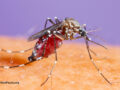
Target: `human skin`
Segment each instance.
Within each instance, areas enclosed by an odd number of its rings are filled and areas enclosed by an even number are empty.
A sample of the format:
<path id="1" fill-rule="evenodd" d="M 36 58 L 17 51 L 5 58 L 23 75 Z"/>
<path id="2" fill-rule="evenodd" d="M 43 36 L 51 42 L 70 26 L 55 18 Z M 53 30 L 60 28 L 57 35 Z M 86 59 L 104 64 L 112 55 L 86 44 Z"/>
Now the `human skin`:
<path id="1" fill-rule="evenodd" d="M 107 45 L 108 50 L 105 50 L 101 47 L 94 45 L 96 46 L 91 46 L 93 50 L 97 53 L 97 56 L 96 56 L 92 54 L 94 60 L 97 65 L 100 69 L 102 73 L 106 76 L 109 81 L 114 82 L 116 82 L 111 85 L 109 85 L 99 74 L 91 62 L 88 55 L 86 48 L 84 44 L 76 43 L 63 43 L 63 45 L 58 49 L 57 50 L 58 58 L 58 62 L 52 73 L 52 78 L 49 79 L 46 83 L 46 84 L 41 87 L 41 84 L 46 78 L 51 69 L 55 59 L 54 54 L 51 55 L 47 58 L 41 59 L 43 60 L 36 61 L 28 65 L 21 67 L 9 69 L 6 69 L 0 68 L 0 82 L 5 81 L 11 82 L 19 82 L 19 84 L 2 84 L 0 83 L 0 90 L 51 90 L 99 90 L 119 90 L 120 86 L 120 58 L 119 54 L 120 52 L 120 47 L 118 46 L 109 46 Z M 1 37 L 0 39 L 1 45 L 0 43 L 0 48 L 2 48 L 12 50 L 22 50 L 34 47 L 35 43 L 35 41 L 31 42 L 25 42 L 27 41 L 23 38 L 17 38 Z M 15 54 L 9 54 L 4 52 L 0 52 L 0 66 L 7 65 L 12 66 L 22 64 L 28 61 L 27 57 L 31 56 L 32 50 L 31 50 L 27 52 L 22 54 L 19 53 Z"/>

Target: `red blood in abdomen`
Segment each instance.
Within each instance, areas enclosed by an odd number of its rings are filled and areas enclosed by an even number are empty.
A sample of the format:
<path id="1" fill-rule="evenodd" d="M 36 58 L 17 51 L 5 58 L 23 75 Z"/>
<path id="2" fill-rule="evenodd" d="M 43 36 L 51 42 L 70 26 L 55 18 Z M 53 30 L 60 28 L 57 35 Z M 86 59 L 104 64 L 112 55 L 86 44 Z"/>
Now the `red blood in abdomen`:
<path id="1" fill-rule="evenodd" d="M 37 54 L 36 58 L 43 56 L 41 57 L 47 57 L 51 54 L 55 52 L 55 47 L 54 40 L 54 36 L 53 35 L 50 37 L 48 37 L 48 40 L 46 36 L 43 37 L 45 38 L 43 42 L 41 38 L 40 38 L 36 45 L 34 50 L 35 50 Z M 60 47 L 62 43 L 62 40 L 60 39 L 55 36 L 56 49 Z M 39 48 L 37 48 L 38 45 L 42 46 Z M 45 52 L 44 49 L 44 44 L 45 46 Z M 44 50 L 44 55 L 43 53 Z M 46 46 L 45 44 L 46 42 Z M 45 39 L 46 39 L 46 40 L 45 41 Z"/>

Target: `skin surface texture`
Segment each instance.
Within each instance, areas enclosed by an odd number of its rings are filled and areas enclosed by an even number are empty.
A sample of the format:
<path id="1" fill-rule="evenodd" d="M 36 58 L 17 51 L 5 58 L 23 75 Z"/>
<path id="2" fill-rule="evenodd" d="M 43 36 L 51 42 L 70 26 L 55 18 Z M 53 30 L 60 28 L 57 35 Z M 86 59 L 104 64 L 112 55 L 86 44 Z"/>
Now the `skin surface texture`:
<path id="1" fill-rule="evenodd" d="M 90 60 L 86 49 L 85 44 L 76 43 L 72 41 L 71 42 L 73 43 L 64 43 L 63 41 L 63 45 L 58 49 L 57 50 L 58 58 L 58 62 L 55 67 L 52 74 L 52 78 L 49 79 L 45 85 L 41 87 L 41 83 L 43 83 L 49 73 L 51 69 L 55 59 L 55 55 L 53 54 L 48 57 L 38 61 L 36 61 L 32 63 L 22 67 L 7 69 L 0 68 L 0 86 L 0 90 L 47 90 L 119 90 L 120 88 L 120 47 L 118 46 L 107 46 L 108 50 L 105 50 L 101 47 L 94 45 L 90 45 L 91 49 L 97 53 L 96 57 L 93 53 L 92 56 L 96 64 L 100 69 L 101 72 L 106 76 L 109 81 L 114 82 L 116 82 L 114 84 L 110 85 L 101 77 L 93 65 Z M 22 50 L 30 48 L 34 46 L 36 42 L 35 41 L 31 42 L 27 42 L 26 40 L 22 38 L 18 38 L 0 37 L 0 48 L 11 50 Z M 4 52 L 0 52 L 0 66 L 7 65 L 11 66 L 20 64 L 28 62 L 27 58 L 31 55 L 32 51 L 31 49 L 30 51 L 29 51 L 25 53 L 19 53 L 9 54 Z M 11 82 L 19 82 L 19 84 L 2 84 L 1 82 L 6 82 L 4 81 Z"/>

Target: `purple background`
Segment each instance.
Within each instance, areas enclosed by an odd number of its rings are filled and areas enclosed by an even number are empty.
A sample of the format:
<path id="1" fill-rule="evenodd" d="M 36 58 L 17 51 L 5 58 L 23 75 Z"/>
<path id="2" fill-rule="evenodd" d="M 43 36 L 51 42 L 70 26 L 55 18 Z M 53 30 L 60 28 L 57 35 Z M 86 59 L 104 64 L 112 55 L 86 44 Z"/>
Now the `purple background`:
<path id="1" fill-rule="evenodd" d="M 42 28 L 47 17 L 54 18 L 55 15 L 61 19 L 63 19 L 66 17 L 72 17 L 79 21 L 81 25 L 82 24 L 86 23 L 88 26 L 89 27 L 96 26 L 100 28 L 101 30 L 102 31 L 98 31 L 97 34 L 98 35 L 106 40 L 108 44 L 120 45 L 120 39 L 119 41 L 120 35 L 119 36 L 120 32 L 120 0 L 0 0 L 0 35 L 8 35 L 10 36 L 23 35 L 29 31 L 31 27 L 34 27 L 35 25 L 39 25 L 40 28 Z M 32 32 L 35 33 L 36 31 Z"/>

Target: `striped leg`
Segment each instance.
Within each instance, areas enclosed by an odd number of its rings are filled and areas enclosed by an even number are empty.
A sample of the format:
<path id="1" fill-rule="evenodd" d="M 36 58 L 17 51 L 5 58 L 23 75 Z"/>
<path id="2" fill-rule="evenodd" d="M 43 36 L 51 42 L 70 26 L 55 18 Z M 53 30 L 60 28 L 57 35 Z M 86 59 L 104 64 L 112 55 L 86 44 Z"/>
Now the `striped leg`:
<path id="1" fill-rule="evenodd" d="M 91 55 L 89 46 L 88 41 L 87 39 L 89 38 L 85 38 L 86 45 L 89 56 L 92 63 L 95 67 L 99 74 L 103 77 L 105 81 L 109 83 L 111 85 L 112 84 L 104 75 L 99 69 L 95 63 Z"/>
<path id="2" fill-rule="evenodd" d="M 29 61 L 29 62 L 22 64 L 14 66 L 0 66 L 0 68 L 4 68 L 7 69 L 11 68 L 22 67 L 31 63 L 35 61 L 40 60 L 43 58 L 45 51 L 46 44 L 45 42 L 44 49 L 42 54 L 43 55 L 35 59 L 34 56 L 32 56 L 28 57 Z M 33 55 L 33 54 L 32 53 L 32 55 Z"/>
<path id="3" fill-rule="evenodd" d="M 48 81 L 52 74 L 53 70 L 55 67 L 57 63 L 58 59 L 57 58 L 56 46 L 55 35 L 54 37 L 54 42 L 55 54 L 55 60 L 54 65 L 53 65 L 51 70 L 50 73 L 49 73 L 47 78 L 46 79 L 41 85 L 42 86 Z"/>
<path id="4" fill-rule="evenodd" d="M 22 64 L 14 66 L 0 66 L 0 68 L 4 68 L 7 69 L 11 68 L 22 67 L 31 63 L 35 61 L 30 61 L 32 62 L 29 62 Z"/>
<path id="5" fill-rule="evenodd" d="M 54 25 L 55 24 L 52 20 L 51 18 L 47 18 L 45 22 L 44 28 L 45 30 L 48 22 L 48 21 Z"/>
<path id="6" fill-rule="evenodd" d="M 29 48 L 29 49 L 18 51 L 14 51 L 10 50 L 0 49 L 0 51 L 8 53 L 24 53 L 28 51 L 33 49 L 34 48 Z M 32 62 L 27 62 L 27 63 L 14 66 L 0 66 L 0 68 L 5 68 L 6 69 L 10 68 L 21 67 L 26 65 Z"/>
<path id="7" fill-rule="evenodd" d="M 60 21 L 57 17 L 54 17 L 56 24 L 61 22 Z"/>
<path id="8" fill-rule="evenodd" d="M 18 51 L 14 51 L 10 50 L 0 49 L 0 51 L 8 53 L 24 53 L 28 51 L 33 49 L 34 48 L 29 48 L 29 49 Z"/>

